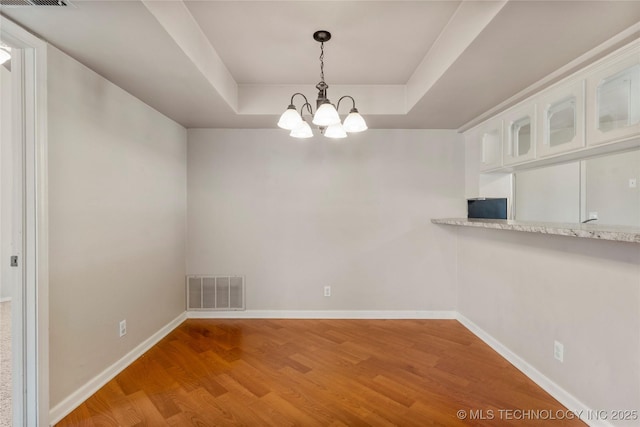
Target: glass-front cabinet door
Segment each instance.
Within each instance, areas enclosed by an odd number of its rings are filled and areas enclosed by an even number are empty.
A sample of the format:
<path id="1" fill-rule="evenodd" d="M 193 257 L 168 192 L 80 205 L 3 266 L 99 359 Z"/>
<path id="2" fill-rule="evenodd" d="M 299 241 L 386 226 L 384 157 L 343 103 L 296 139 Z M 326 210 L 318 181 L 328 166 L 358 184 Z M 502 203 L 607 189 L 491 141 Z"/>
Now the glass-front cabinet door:
<path id="1" fill-rule="evenodd" d="M 503 143 L 502 132 L 502 119 L 492 119 L 479 129 L 478 135 L 480 146 L 480 171 L 487 171 L 499 168 L 502 166 Z"/>
<path id="2" fill-rule="evenodd" d="M 588 93 L 587 108 L 587 145 L 593 145 L 630 138 L 640 135 L 640 46 L 637 46 L 614 64 L 596 71 L 588 78 L 587 89 Z"/>
<path id="3" fill-rule="evenodd" d="M 536 132 L 535 119 L 536 115 L 535 111 L 536 107 L 536 103 L 530 102 L 515 108 L 507 112 L 503 117 L 505 133 L 503 163 L 506 165 L 513 165 L 535 159 L 535 150 Z"/>
<path id="4" fill-rule="evenodd" d="M 553 155 L 577 149 L 584 147 L 584 81 L 580 80 L 570 85 L 563 85 L 542 95 L 537 102 L 538 132 L 537 156 L 541 157 Z"/>

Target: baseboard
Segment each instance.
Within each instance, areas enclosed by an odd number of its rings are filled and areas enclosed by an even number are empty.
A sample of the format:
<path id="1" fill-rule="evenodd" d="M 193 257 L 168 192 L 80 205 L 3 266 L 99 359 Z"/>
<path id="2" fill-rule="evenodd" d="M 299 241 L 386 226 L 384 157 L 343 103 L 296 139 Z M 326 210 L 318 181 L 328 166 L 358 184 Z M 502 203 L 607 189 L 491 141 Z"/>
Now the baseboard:
<path id="1" fill-rule="evenodd" d="M 248 310 L 244 311 L 187 311 L 187 317 L 197 319 L 213 319 L 217 318 L 226 319 L 232 318 L 241 319 L 257 319 L 261 318 L 268 319 L 456 319 L 458 314 L 454 311 L 426 311 L 404 310 L 397 311 L 375 310 L 261 310 Z"/>
<path id="2" fill-rule="evenodd" d="M 116 362 L 101 373 L 92 379 L 50 410 L 49 417 L 50 425 L 54 425 L 60 421 L 67 415 L 81 404 L 108 382 L 147 351 L 179 325 L 188 317 L 184 312 L 171 321 Z"/>
<path id="3" fill-rule="evenodd" d="M 587 415 L 596 413 L 594 411 L 551 380 L 488 333 L 463 315 L 457 312 L 457 320 L 479 338 L 492 348 L 524 374 L 568 409 L 577 415 L 580 414 L 583 421 L 592 427 L 613 427 L 607 420 L 589 420 Z"/>
<path id="4" fill-rule="evenodd" d="M 10 302 L 12 301 L 12 297 L 3 297 L 5 298 L 0 298 L 0 303 L 5 302 Z"/>

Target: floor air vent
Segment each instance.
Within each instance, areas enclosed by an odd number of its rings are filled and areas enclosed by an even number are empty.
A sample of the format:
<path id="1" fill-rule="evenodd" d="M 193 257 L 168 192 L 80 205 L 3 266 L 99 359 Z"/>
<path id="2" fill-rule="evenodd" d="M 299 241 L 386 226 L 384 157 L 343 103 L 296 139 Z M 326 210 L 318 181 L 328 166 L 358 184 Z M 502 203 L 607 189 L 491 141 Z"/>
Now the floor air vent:
<path id="1" fill-rule="evenodd" d="M 186 281 L 186 292 L 187 310 L 226 310 L 228 311 L 245 309 L 244 287 L 244 277 L 240 276 L 187 276 Z"/>

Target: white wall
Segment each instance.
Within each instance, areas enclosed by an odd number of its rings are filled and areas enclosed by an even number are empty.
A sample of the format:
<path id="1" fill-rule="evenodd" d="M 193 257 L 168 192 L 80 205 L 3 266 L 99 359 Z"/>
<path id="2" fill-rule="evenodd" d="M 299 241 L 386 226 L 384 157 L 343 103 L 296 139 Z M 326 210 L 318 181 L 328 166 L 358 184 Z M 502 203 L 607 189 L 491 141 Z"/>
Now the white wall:
<path id="1" fill-rule="evenodd" d="M 586 181 L 586 212 L 598 212 L 598 224 L 622 225 L 640 227 L 640 150 L 627 152 L 590 159 L 584 162 Z M 636 179 L 636 187 L 632 188 L 628 185 L 630 179 Z"/>
<path id="2" fill-rule="evenodd" d="M 640 246 L 635 244 L 505 231 L 459 228 L 458 233 L 458 266 L 459 270 L 458 311 L 478 325 L 508 348 L 589 407 L 599 410 L 639 409 L 640 399 Z M 553 358 L 554 339 L 564 343 L 564 363 L 560 363 Z"/>
<path id="3" fill-rule="evenodd" d="M 515 173 L 515 219 L 521 221 L 535 221 L 576 223 L 580 222 L 580 162 L 572 162 L 564 164 L 554 165 Z"/>
<path id="4" fill-rule="evenodd" d="M 11 137 L 12 113 L 12 76 L 10 70 L 0 65 L 0 261 L 0 300 L 11 299 L 14 276 L 14 272 L 9 263 L 9 259 L 14 254 L 12 243 L 14 198 L 13 169 L 14 156 Z"/>
<path id="5" fill-rule="evenodd" d="M 337 143 L 319 136 L 309 140 L 295 140 L 281 130 L 217 130 L 191 129 L 188 133 L 188 234 L 187 269 L 189 274 L 245 274 L 247 282 L 247 310 L 455 310 L 455 241 L 452 230 L 430 224 L 430 218 L 465 215 L 462 137 L 453 131 L 399 130 L 370 130 Z M 323 298 L 323 288 L 332 285 L 332 297 Z"/>
<path id="6" fill-rule="evenodd" d="M 511 173 L 481 173 L 480 170 L 481 147 L 480 140 L 474 137 L 474 130 L 465 134 L 465 147 L 464 151 L 465 163 L 465 192 L 464 190 L 465 199 L 474 198 L 501 198 L 506 197 L 508 200 L 508 218 L 512 219 L 512 177 Z M 466 213 L 462 216 L 466 217 Z"/>
<path id="7" fill-rule="evenodd" d="M 51 47 L 48 52 L 49 204 L 50 324 L 50 400 L 53 407 L 184 311 L 184 292 L 186 219 L 186 130 L 56 49 Z M 118 338 L 118 322 L 127 318 L 128 335 Z"/>

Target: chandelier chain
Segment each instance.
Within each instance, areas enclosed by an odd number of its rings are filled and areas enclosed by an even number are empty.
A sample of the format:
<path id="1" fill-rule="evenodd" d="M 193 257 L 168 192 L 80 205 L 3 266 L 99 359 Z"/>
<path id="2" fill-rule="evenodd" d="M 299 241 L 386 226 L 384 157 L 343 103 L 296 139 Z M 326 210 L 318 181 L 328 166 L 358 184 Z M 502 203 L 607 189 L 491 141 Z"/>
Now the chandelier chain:
<path id="1" fill-rule="evenodd" d="M 320 59 L 321 67 L 320 65 L 321 74 L 320 72 L 321 77 L 321 81 L 324 82 L 324 42 L 321 42 L 321 53 L 319 59 Z"/>

